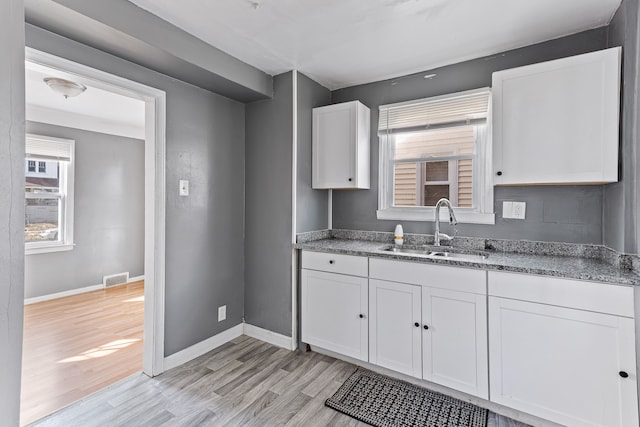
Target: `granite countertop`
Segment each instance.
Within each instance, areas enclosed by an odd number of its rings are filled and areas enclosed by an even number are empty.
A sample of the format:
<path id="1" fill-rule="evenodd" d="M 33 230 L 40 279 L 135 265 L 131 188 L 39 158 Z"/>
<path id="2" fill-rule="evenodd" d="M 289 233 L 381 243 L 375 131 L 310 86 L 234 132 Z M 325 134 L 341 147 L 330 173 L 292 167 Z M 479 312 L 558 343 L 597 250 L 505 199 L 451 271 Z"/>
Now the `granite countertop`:
<path id="1" fill-rule="evenodd" d="M 322 238 L 317 240 L 308 241 L 294 244 L 295 249 L 391 259 L 473 268 L 494 271 L 503 271 L 542 275 L 592 281 L 631 286 L 640 285 L 640 274 L 631 269 L 622 267 L 609 259 L 594 257 L 591 253 L 586 256 L 562 256 L 552 251 L 553 255 L 534 253 L 522 253 L 482 248 L 489 256 L 484 259 L 473 260 L 440 258 L 436 259 L 421 256 L 395 253 L 383 250 L 393 245 L 384 242 L 367 240 L 332 238 Z M 448 250 L 444 245 L 440 250 Z M 452 250 L 462 250 L 456 247 Z"/>

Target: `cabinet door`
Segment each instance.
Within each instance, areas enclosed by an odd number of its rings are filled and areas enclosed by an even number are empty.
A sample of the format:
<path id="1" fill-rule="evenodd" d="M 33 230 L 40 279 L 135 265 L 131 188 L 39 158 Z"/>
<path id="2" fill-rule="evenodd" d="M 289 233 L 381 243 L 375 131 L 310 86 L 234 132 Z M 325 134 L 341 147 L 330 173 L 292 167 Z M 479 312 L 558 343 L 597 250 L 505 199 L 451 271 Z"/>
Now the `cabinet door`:
<path id="1" fill-rule="evenodd" d="M 315 345 L 347 356 L 366 361 L 368 360 L 368 282 L 366 278 L 302 269 L 302 341 L 311 345 Z"/>
<path id="2" fill-rule="evenodd" d="M 633 319 L 548 305 L 501 298 L 489 297 L 489 324 L 491 400 L 565 425 L 578 426 L 638 426 L 638 416 Z M 621 378 L 620 371 L 628 373 L 628 378 Z"/>
<path id="3" fill-rule="evenodd" d="M 493 121 L 494 183 L 501 184 L 605 183 L 618 181 L 618 149 L 619 123 L 620 47 L 497 72 L 493 74 Z"/>
<path id="4" fill-rule="evenodd" d="M 423 343 L 423 378 L 427 380 L 484 398 L 488 398 L 487 324 L 486 296 L 442 289 L 422 287 L 422 309 L 423 323 L 428 329 L 422 327 Z"/>
<path id="5" fill-rule="evenodd" d="M 420 286 L 370 279 L 369 286 L 369 294 L 370 362 L 377 365 L 420 378 L 422 373 L 421 358 L 421 330 L 422 326 L 420 300 L 421 290 Z"/>
<path id="6" fill-rule="evenodd" d="M 354 188 L 356 179 L 355 165 L 356 145 L 357 107 L 356 103 L 344 103 L 313 109 L 313 149 L 314 161 L 312 166 L 313 180 L 313 188 Z"/>
<path id="7" fill-rule="evenodd" d="M 370 109 L 358 101 L 353 101 L 344 103 L 315 108 L 313 110 L 312 163 L 312 189 L 370 189 Z"/>

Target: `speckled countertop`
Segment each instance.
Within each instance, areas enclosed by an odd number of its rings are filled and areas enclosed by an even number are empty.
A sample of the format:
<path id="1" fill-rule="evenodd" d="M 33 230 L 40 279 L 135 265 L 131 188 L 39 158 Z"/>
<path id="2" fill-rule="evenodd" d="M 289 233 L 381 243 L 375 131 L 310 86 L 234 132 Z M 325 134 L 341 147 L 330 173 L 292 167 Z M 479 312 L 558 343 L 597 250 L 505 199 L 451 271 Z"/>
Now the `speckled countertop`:
<path id="1" fill-rule="evenodd" d="M 609 249 L 590 245 L 545 244 L 538 242 L 522 242 L 521 246 L 506 246 L 516 251 L 504 250 L 505 245 L 495 244 L 495 241 L 472 239 L 462 240 L 464 244 L 451 250 L 465 251 L 481 250 L 488 254 L 488 258 L 475 260 L 434 258 L 408 254 L 402 254 L 384 251 L 392 245 L 383 238 L 364 240 L 356 238 L 343 238 L 337 232 L 332 236 L 328 233 L 324 235 L 316 235 L 317 239 L 298 239 L 299 243 L 293 245 L 296 249 L 410 261 L 447 265 L 495 271 L 504 271 L 543 275 L 632 286 L 640 284 L 640 275 L 634 268 L 636 263 L 628 260 L 621 262 L 619 257 L 611 256 Z M 557 253 L 579 254 L 583 256 L 562 256 Z M 542 254 L 536 251 L 546 250 L 554 255 Z M 492 249 L 502 246 L 503 250 Z M 522 248 L 526 248 L 526 254 L 521 250 Z M 369 238 L 368 236 L 354 236 Z"/>

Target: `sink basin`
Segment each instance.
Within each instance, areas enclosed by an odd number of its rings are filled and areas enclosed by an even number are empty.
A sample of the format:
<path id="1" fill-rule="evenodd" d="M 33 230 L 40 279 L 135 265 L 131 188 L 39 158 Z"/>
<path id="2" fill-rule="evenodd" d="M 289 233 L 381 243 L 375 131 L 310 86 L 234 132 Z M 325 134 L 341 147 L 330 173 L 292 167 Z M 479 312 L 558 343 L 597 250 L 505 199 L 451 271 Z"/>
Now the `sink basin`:
<path id="1" fill-rule="evenodd" d="M 446 252 L 432 252 L 428 257 L 437 258 L 450 258 L 454 259 L 475 260 L 483 260 L 487 258 L 489 254 L 483 253 L 468 253 Z"/>
<path id="2" fill-rule="evenodd" d="M 426 258 L 437 259 L 441 258 L 444 259 L 461 260 L 474 261 L 486 259 L 489 255 L 488 253 L 479 251 L 471 251 L 449 248 L 443 248 L 440 250 L 435 250 L 432 248 L 410 247 L 401 247 L 391 246 L 383 249 L 384 251 L 402 254 L 425 257 Z"/>

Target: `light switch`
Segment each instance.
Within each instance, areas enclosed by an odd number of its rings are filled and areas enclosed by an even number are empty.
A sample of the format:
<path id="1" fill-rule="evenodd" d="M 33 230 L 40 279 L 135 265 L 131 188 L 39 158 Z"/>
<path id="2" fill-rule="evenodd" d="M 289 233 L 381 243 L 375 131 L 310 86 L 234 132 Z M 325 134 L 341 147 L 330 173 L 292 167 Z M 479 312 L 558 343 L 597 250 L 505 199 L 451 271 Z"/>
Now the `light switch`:
<path id="1" fill-rule="evenodd" d="M 219 307 L 218 308 L 218 320 L 219 322 L 225 320 L 226 318 L 226 305 L 224 305 Z"/>
<path id="2" fill-rule="evenodd" d="M 513 218 L 513 202 L 509 201 L 503 201 L 503 205 L 502 216 L 504 218 Z"/>
<path id="3" fill-rule="evenodd" d="M 182 196 L 188 196 L 189 194 L 189 181 L 187 180 L 180 180 L 179 183 L 179 195 Z"/>

